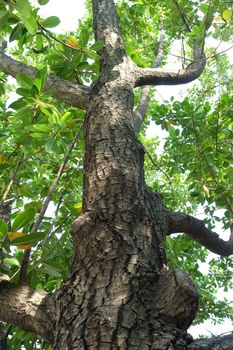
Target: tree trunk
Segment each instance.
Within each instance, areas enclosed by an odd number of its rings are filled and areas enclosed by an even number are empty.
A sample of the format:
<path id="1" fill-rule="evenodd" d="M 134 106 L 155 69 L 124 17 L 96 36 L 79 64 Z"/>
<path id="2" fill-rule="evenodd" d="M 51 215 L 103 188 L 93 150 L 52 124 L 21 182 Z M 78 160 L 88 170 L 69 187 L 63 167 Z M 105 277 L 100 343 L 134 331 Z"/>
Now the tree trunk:
<path id="1" fill-rule="evenodd" d="M 57 316 L 54 349 L 141 349 L 184 349 L 189 339 L 184 332 L 194 317 L 197 305 L 198 296 L 195 287 L 186 275 L 180 271 L 167 272 L 164 249 L 164 238 L 167 233 L 166 213 L 160 195 L 150 193 L 145 187 L 143 169 L 143 148 L 136 138 L 132 128 L 133 98 L 133 88 L 123 75 L 124 71 L 118 70 L 119 78 L 109 77 L 108 82 L 98 84 L 93 91 L 92 103 L 87 113 L 85 125 L 84 206 L 84 214 L 74 222 L 72 231 L 75 248 L 75 255 L 71 274 L 57 295 Z"/>

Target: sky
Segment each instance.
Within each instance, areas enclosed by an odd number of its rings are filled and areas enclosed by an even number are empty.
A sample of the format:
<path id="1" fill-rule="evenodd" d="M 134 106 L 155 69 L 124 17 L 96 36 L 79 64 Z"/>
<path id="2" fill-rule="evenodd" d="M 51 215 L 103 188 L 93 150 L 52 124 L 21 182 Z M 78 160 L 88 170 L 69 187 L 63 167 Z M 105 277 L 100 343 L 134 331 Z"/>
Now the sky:
<path id="1" fill-rule="evenodd" d="M 64 1 L 54 0 L 50 0 L 47 5 L 41 6 L 39 14 L 44 18 L 54 15 L 59 17 L 61 21 L 60 25 L 53 29 L 55 31 L 60 33 L 64 33 L 68 31 L 72 31 L 77 29 L 78 21 L 84 15 L 85 11 L 84 0 L 68 0 Z M 188 331 L 195 337 L 201 334 L 202 335 L 208 336 L 220 334 L 231 331 L 233 330 L 233 326 L 231 321 L 226 321 L 221 325 L 213 325 L 210 319 L 201 325 L 193 326 Z M 175 98 L 179 98 L 187 89 L 191 87 L 194 83 L 190 83 L 185 85 L 177 87 L 169 86 L 161 86 L 156 88 L 155 95 L 159 100 L 165 99 L 169 100 L 171 96 L 175 96 Z M 155 129 L 152 125 L 148 131 L 148 137 L 155 137 Z M 177 68 L 177 63 L 173 62 L 169 62 L 169 68 L 173 69 Z M 221 50 L 225 49 L 230 45 L 222 43 L 220 49 Z M 231 50 L 231 55 L 229 50 L 229 56 L 233 64 L 233 50 Z M 223 297 L 222 291 L 219 291 L 218 296 L 221 300 Z M 205 269 L 205 265 L 201 268 Z M 227 239 L 227 236 L 222 238 Z M 37 1 L 33 3 L 38 4 Z"/>
<path id="2" fill-rule="evenodd" d="M 52 30 L 61 33 L 68 31 L 76 30 L 78 23 L 78 19 L 82 18 L 85 12 L 84 0 L 67 0 L 63 1 L 57 0 L 51 0 L 45 5 L 40 7 L 39 14 L 44 18 L 51 16 L 58 16 L 61 21 L 60 25 Z M 36 1 L 33 2 L 37 5 L 39 4 Z"/>

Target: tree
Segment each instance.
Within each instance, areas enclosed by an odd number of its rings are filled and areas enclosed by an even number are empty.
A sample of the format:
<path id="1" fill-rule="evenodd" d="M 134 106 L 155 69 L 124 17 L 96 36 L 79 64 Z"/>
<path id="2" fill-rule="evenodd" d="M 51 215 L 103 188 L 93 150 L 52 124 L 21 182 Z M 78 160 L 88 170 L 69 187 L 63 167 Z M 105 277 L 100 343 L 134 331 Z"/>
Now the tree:
<path id="1" fill-rule="evenodd" d="M 204 89 L 213 83 L 204 71 L 208 56 L 215 57 L 213 80 L 220 63 L 225 69 L 229 64 L 225 58 L 204 54 L 204 41 L 210 29 L 215 37 L 232 34 L 230 20 L 232 10 L 219 2 L 176 2 L 124 1 L 118 4 L 118 15 L 113 0 L 92 0 L 87 18 L 79 25 L 78 34 L 58 37 L 49 30 L 60 22 L 56 16 L 42 20 L 35 9 L 26 0 L 0 1 L 1 28 L 11 41 L 17 41 L 18 46 L 10 50 L 17 60 L 13 59 L 2 50 L 0 56 L 3 85 L 8 89 L 4 74 L 15 76 L 20 86 L 17 91 L 21 97 L 7 108 L 2 96 L 1 149 L 2 185 L 1 215 L 2 253 L 0 295 L 0 320 L 34 333 L 46 341 L 24 335 L 23 346 L 49 349 L 48 341 L 54 349 L 222 349 L 232 349 L 233 335 L 194 341 L 186 331 L 196 316 L 199 296 L 197 288 L 188 274 L 180 268 L 168 269 L 166 258 L 166 250 L 171 256 L 175 240 L 169 236 L 176 233 L 186 233 L 190 238 L 178 237 L 179 249 L 193 249 L 194 255 L 205 261 L 207 252 L 193 240 L 220 256 L 227 257 L 233 253 L 232 238 L 225 242 L 202 221 L 188 214 L 171 210 L 186 197 L 177 195 L 175 203 L 165 205 L 160 194 L 146 186 L 144 178 L 144 154 L 162 173 L 160 183 L 176 174 L 178 184 L 187 181 L 180 176 L 179 168 L 188 171 L 186 193 L 192 196 L 191 211 L 200 203 L 208 203 L 206 214 L 213 212 L 213 205 L 226 208 L 223 220 L 226 228 L 231 226 L 231 200 L 229 188 L 231 153 L 226 148 L 224 128 L 230 128 L 222 118 L 231 100 L 227 93 L 222 93 L 213 107 L 205 100 L 210 98 L 211 92 Z M 172 101 L 157 105 L 148 86 L 185 84 L 198 78 L 203 72 L 203 81 L 196 91 L 195 87 L 183 102 Z M 169 133 L 166 147 L 169 153 L 157 160 L 152 145 L 143 146 L 144 128 L 151 112 L 149 108 L 153 108 L 154 117 Z M 157 66 L 164 66 L 170 49 L 169 40 L 176 37 L 182 38 L 188 56 L 184 60 L 184 68 L 172 71 Z M 44 216 L 51 198 L 56 206 L 54 219 Z M 2 349 L 10 331 L 17 336 L 17 331 L 5 325 L 2 329 Z M 79 210 L 71 230 L 73 246 L 67 234 L 69 225 Z M 210 128 L 215 144 L 208 136 L 203 124 Z M 147 166 L 150 187 L 155 190 L 150 170 Z M 9 337 L 9 346 L 17 347 L 17 339 Z M 187 166 L 191 155 L 199 164 Z M 136 54 L 144 49 L 148 52 L 144 59 Z M 178 151 L 180 156 L 178 168 L 173 166 Z M 225 258 L 221 262 L 224 269 L 231 262 Z M 90 31 L 91 12 L 93 16 L 93 37 Z M 82 170 L 82 137 L 84 141 L 84 157 Z M 228 276 L 222 284 L 226 287 L 232 278 Z M 218 178 L 215 162 L 222 168 Z M 83 197 L 79 194 L 83 175 Z M 19 248 L 11 252 L 10 245 L 15 245 Z M 38 0 L 39 4 L 46 4 L 48 0 Z M 200 194 L 200 184 L 205 192 Z M 73 253 L 72 265 L 68 264 Z M 47 74 L 47 65 L 52 73 Z M 176 18 L 170 18 L 174 11 Z"/>

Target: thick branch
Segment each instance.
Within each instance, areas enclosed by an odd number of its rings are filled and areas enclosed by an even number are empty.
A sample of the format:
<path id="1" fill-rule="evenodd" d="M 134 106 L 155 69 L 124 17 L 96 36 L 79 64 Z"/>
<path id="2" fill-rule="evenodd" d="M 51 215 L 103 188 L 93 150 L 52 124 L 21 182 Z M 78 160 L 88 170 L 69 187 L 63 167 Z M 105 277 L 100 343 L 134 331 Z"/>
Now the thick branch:
<path id="1" fill-rule="evenodd" d="M 123 58 L 126 54 L 123 43 L 120 33 L 119 26 L 119 19 L 116 10 L 115 5 L 113 0 L 92 0 L 93 8 L 93 26 L 95 34 L 95 39 L 104 41 L 105 46 L 101 51 L 101 55 L 104 61 L 103 63 L 109 65 L 109 66 L 118 64 L 122 62 Z"/>
<path id="2" fill-rule="evenodd" d="M 211 251 L 219 255 L 224 256 L 229 256 L 233 254 L 233 237 L 230 238 L 229 241 L 225 241 L 219 238 L 218 234 L 210 230 L 204 225 L 203 221 L 193 217 L 189 215 L 178 212 L 176 213 L 168 212 L 168 221 L 169 225 L 168 234 L 179 233 L 185 233 Z"/>
<path id="3" fill-rule="evenodd" d="M 110 31 L 117 34 L 118 35 L 120 35 L 119 26 L 119 19 L 117 14 L 116 11 L 115 5 L 113 0 L 92 0 L 93 8 L 93 23 L 96 40 L 104 40 L 105 38 L 105 33 L 106 31 Z"/>
<path id="4" fill-rule="evenodd" d="M 230 333 L 230 334 L 222 336 L 213 337 L 206 339 L 202 339 L 194 341 L 194 343 L 190 344 L 187 349 L 190 350 L 232 350 L 233 338 L 233 333 Z"/>
<path id="5" fill-rule="evenodd" d="M 152 85 L 172 85 L 185 84 L 190 82 L 196 79 L 200 76 L 204 69 L 205 65 L 205 59 L 203 58 L 188 66 L 188 68 L 175 71 L 167 71 L 163 69 L 148 69 L 138 68 L 136 73 L 137 77 L 135 86 Z"/>
<path id="6" fill-rule="evenodd" d="M 51 91 L 52 95 L 60 101 L 69 104 L 69 105 L 83 109 L 87 108 L 89 101 L 89 93 L 90 89 L 87 87 L 78 85 L 51 74 L 50 74 L 45 85 L 44 89 L 47 91 Z M 19 72 L 23 72 L 33 78 L 38 69 L 29 66 L 13 59 L 6 55 L 2 52 L 0 52 L 0 69 L 9 75 L 15 78 Z"/>
<path id="7" fill-rule="evenodd" d="M 200 41 L 194 41 L 194 45 L 193 52 L 194 60 L 189 66 L 184 69 L 179 70 L 175 71 L 168 71 L 164 69 L 154 68 L 155 69 L 148 68 L 150 69 L 142 68 L 137 68 L 136 73 L 136 81 L 135 86 L 152 85 L 170 85 L 185 84 L 190 82 L 196 79 L 200 76 L 204 69 L 206 61 L 203 51 L 203 44 L 200 43 Z"/>
<path id="8" fill-rule="evenodd" d="M 6 281 L 0 281 L 0 320 L 17 326 L 27 331 L 33 332 L 43 337 L 52 342 L 53 338 L 53 326 L 51 318 L 52 313 L 51 306 L 51 297 L 44 291 L 31 289 L 24 285 L 16 286 Z"/>

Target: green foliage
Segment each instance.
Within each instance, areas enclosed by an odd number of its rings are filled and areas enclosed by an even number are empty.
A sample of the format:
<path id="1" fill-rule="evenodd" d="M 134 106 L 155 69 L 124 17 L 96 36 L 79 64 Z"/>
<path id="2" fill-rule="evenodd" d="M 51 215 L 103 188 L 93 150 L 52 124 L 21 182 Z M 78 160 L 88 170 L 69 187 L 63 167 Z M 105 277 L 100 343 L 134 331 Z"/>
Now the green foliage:
<path id="1" fill-rule="evenodd" d="M 186 96 L 177 101 L 173 97 L 160 103 L 154 100 L 151 103 L 147 118 L 156 124 L 155 134 L 164 133 L 164 140 L 156 138 L 149 140 L 144 136 L 142 140 L 155 164 L 146 156 L 146 177 L 149 187 L 163 194 L 164 201 L 169 208 L 193 214 L 203 213 L 205 217 L 205 223 L 212 230 L 218 224 L 218 230 L 230 230 L 233 216 L 232 195 L 233 164 L 232 141 L 233 132 L 232 125 L 232 80 L 231 76 L 232 68 L 226 56 L 219 56 L 210 61 L 198 84 L 194 85 L 188 92 Z M 232 302 L 217 299 L 216 294 L 219 289 L 226 291 L 232 287 L 232 277 L 233 267 L 231 258 L 222 258 L 210 260 L 208 252 L 195 242 L 184 236 L 167 237 L 167 257 L 170 268 L 181 267 L 191 275 L 199 289 L 201 294 L 199 312 L 196 322 L 199 323 L 210 318 L 214 320 L 223 321 L 226 315 L 231 318 L 233 313 Z M 205 266 L 205 272 L 201 272 L 201 266 Z M 228 239 L 227 235 L 223 238 Z"/>
<path id="2" fill-rule="evenodd" d="M 55 16 L 51 16 L 49 17 L 44 20 L 43 21 L 42 23 L 45 28 L 51 28 L 55 27 L 60 24 L 60 19 L 57 17 Z"/>
<path id="3" fill-rule="evenodd" d="M 12 225 L 12 231 L 16 231 L 25 226 L 29 223 L 33 221 L 35 217 L 36 213 L 36 210 L 32 207 L 28 207 L 22 212 L 18 214 L 17 215 Z"/>

